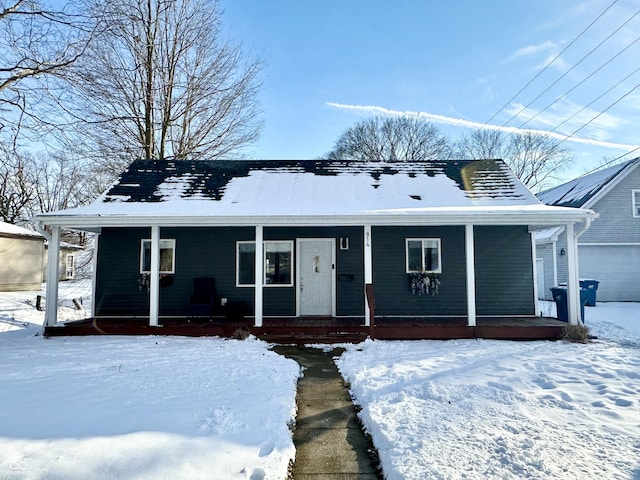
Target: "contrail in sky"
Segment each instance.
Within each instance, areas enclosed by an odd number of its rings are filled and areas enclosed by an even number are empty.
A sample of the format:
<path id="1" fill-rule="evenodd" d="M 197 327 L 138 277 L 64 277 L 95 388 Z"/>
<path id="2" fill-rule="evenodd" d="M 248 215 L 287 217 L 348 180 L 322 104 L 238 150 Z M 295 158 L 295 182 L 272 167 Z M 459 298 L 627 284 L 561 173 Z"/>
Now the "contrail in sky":
<path id="1" fill-rule="evenodd" d="M 484 124 L 467 120 L 422 112 L 404 111 L 406 112 L 392 110 L 377 106 L 366 106 L 342 104 L 331 102 L 326 102 L 328 106 L 340 109 L 362 112 L 368 112 L 387 115 L 403 115 L 424 118 L 437 123 L 453 125 L 465 128 L 472 128 L 474 129 L 483 128 L 502 131 L 509 133 L 522 133 L 529 132 L 553 138 L 570 142 L 586 144 L 616 149 L 636 149 L 640 147 L 636 145 L 623 144 L 603 141 L 592 139 L 576 137 L 565 138 L 568 136 L 558 133 L 532 129 L 521 129 L 514 127 L 510 127 Z"/>

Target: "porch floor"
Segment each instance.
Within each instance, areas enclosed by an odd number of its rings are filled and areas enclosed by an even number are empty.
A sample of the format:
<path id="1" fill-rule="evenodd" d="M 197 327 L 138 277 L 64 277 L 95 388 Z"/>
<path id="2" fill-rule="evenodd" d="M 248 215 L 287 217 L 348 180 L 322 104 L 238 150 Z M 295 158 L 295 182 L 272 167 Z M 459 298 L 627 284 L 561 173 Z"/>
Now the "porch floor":
<path id="1" fill-rule="evenodd" d="M 314 317 L 310 318 L 265 318 L 262 327 L 254 327 L 252 318 L 236 319 L 213 318 L 209 319 L 164 318 L 160 320 L 162 327 L 148 326 L 148 318 L 109 318 L 99 317 L 45 327 L 45 336 L 120 335 L 158 335 L 242 337 L 249 333 L 268 342 L 293 344 L 359 342 L 369 337 L 379 339 L 467 339 L 472 338 L 526 340 L 551 340 L 560 338 L 567 323 L 546 317 L 504 317 L 478 318 L 476 327 L 469 327 L 465 317 L 453 318 L 376 318 L 374 327 L 362 326 L 363 318 Z"/>

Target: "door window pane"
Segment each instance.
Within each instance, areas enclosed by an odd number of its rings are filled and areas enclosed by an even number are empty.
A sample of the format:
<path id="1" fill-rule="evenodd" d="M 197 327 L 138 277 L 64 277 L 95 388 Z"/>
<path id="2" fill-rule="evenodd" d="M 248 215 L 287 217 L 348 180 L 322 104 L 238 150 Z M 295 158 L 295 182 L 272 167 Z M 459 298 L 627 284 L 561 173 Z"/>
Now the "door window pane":
<path id="1" fill-rule="evenodd" d="M 238 242 L 237 247 L 237 284 L 240 286 L 253 286 L 255 283 L 255 242 Z"/>

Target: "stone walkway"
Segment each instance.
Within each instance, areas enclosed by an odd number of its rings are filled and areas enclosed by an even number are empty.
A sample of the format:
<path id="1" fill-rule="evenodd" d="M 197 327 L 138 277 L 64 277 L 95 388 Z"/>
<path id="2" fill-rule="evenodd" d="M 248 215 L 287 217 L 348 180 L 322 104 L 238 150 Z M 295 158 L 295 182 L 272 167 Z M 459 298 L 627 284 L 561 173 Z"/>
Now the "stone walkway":
<path id="1" fill-rule="evenodd" d="M 298 382 L 297 399 L 298 410 L 294 435 L 294 442 L 296 449 L 296 457 L 292 472 L 292 480 L 349 480 L 354 479 L 379 480 L 383 477 L 378 472 L 375 459 L 369 453 L 374 449 L 361 430 L 349 393 L 333 361 L 334 356 L 340 354 L 341 349 L 326 353 L 319 349 L 294 346 L 277 346 L 273 350 L 280 354 L 293 359 L 304 367 L 303 376 Z"/>

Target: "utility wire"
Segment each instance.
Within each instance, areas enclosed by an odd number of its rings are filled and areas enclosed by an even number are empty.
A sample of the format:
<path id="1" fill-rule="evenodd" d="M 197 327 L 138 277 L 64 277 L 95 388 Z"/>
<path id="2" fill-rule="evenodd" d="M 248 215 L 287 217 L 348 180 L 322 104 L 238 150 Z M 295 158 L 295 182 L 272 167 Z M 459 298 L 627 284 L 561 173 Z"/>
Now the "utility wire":
<path id="1" fill-rule="evenodd" d="M 640 83 L 638 83 L 630 90 L 610 105 L 605 109 L 597 114 L 593 118 L 577 129 L 570 134 L 566 136 L 555 145 L 554 148 L 558 146 L 566 141 L 598 118 L 629 95 L 640 86 Z"/>
<path id="2" fill-rule="evenodd" d="M 592 101 L 588 104 L 584 106 L 579 110 L 559 124 L 554 127 L 550 132 L 554 132 L 563 125 L 572 119 L 594 103 L 603 97 L 621 84 L 640 70 L 640 67 L 636 69 L 621 80 L 618 83 L 611 87 Z"/>
<path id="3" fill-rule="evenodd" d="M 621 25 L 585 55 L 576 63 L 532 100 L 509 118 L 502 126 L 505 126 L 536 101 L 579 65 L 608 40 L 637 16 L 640 14 L 640 10 L 639 10 L 629 18 Z M 597 70 L 591 74 L 588 78 L 627 49 L 640 39 L 640 38 L 633 42 Z"/>
<path id="4" fill-rule="evenodd" d="M 481 129 L 489 123 L 513 101 L 521 93 L 548 68 L 568 49 L 588 30 L 619 0 L 614 0 L 603 12 L 584 29 L 559 53 L 548 63 L 532 78 L 488 120 L 479 128 Z"/>
<path id="5" fill-rule="evenodd" d="M 577 88 L 584 83 L 590 78 L 636 43 L 640 41 L 640 37 L 639 37 L 631 43 L 617 54 L 599 67 L 576 85 L 559 97 L 521 124 L 517 127 L 521 128 L 537 117 Z M 639 70 L 640 70 L 640 67 L 622 80 L 624 81 Z M 612 89 L 619 85 L 622 81 L 605 92 L 606 94 Z M 567 119 L 562 123 L 566 123 Z M 526 109 L 530 104 L 525 107 Z"/>

